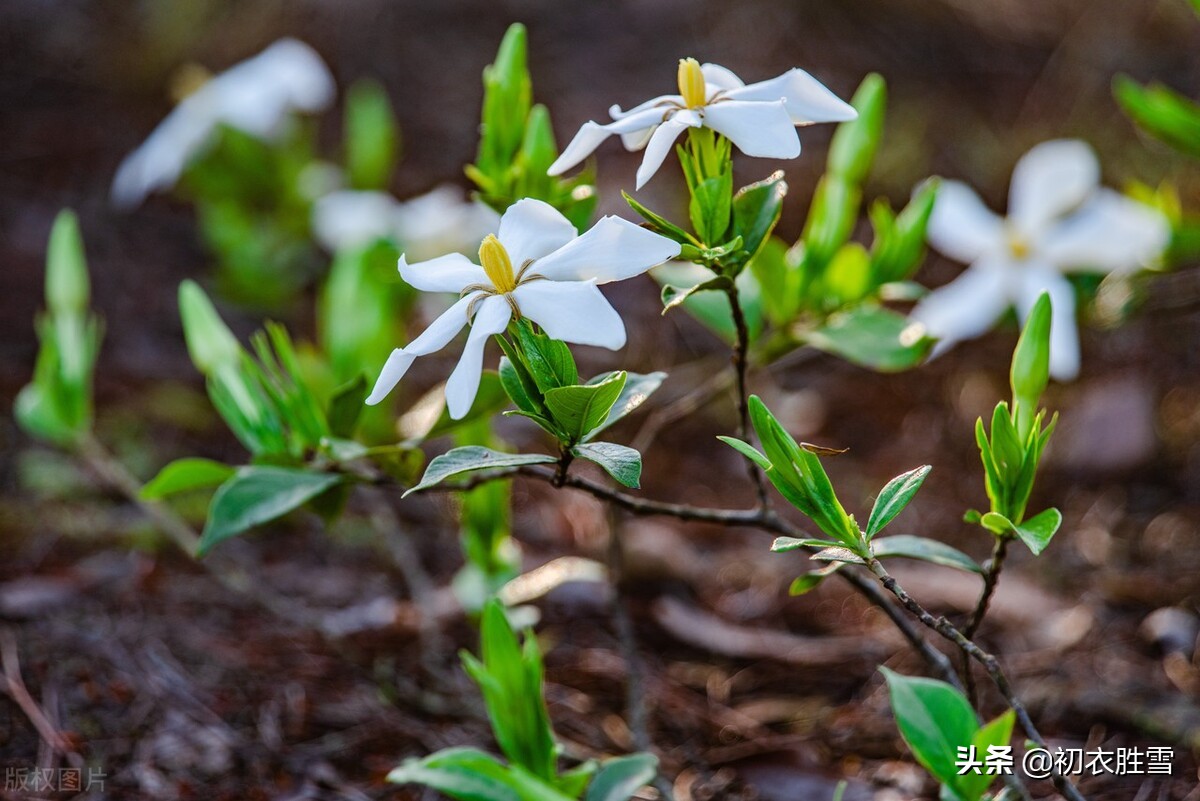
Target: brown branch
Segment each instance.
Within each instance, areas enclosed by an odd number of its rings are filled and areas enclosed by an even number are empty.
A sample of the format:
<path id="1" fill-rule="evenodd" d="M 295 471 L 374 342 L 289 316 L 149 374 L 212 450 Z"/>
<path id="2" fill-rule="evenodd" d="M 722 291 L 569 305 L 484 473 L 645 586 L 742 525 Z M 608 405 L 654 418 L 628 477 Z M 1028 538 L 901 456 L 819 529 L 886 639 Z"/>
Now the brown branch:
<path id="1" fill-rule="evenodd" d="M 731 282 L 726 292 L 735 326 L 736 340 L 733 355 L 738 397 L 739 437 L 748 440 L 750 429 L 747 384 L 749 334 L 737 287 Z M 746 460 L 748 474 L 756 490 L 758 508 L 767 510 L 769 503 L 767 491 L 761 468 L 751 460 Z"/>
<path id="2" fill-rule="evenodd" d="M 973 639 L 987 612 L 1002 570 L 1010 537 L 996 535 L 991 556 L 984 566 L 984 585 L 980 596 L 969 620 L 963 631 L 964 636 L 968 639 Z M 963 654 L 963 670 L 967 696 L 973 705 L 975 701 L 975 688 L 969 657 Z"/>
<path id="3" fill-rule="evenodd" d="M 1024 705 L 1016 695 L 1007 676 L 995 656 L 985 651 L 964 635 L 943 616 L 935 617 L 901 587 L 876 558 L 867 556 L 867 565 L 884 587 L 896 597 L 920 622 L 957 646 L 962 652 L 982 665 L 1006 702 L 1014 712 L 1028 738 L 1043 749 L 1047 749 L 1046 741 L 1031 719 Z M 1068 777 L 1055 767 L 1050 777 L 1056 789 L 1070 801 L 1087 801 Z"/>

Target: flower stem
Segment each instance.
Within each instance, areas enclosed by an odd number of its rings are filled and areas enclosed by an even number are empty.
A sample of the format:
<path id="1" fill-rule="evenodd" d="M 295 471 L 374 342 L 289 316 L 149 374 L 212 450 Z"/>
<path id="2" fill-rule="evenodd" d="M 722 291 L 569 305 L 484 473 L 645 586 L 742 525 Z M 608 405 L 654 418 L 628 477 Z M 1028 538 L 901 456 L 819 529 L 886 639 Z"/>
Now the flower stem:
<path id="1" fill-rule="evenodd" d="M 966 638 L 973 639 L 987 612 L 1002 570 L 1010 538 L 1006 536 L 996 536 L 994 543 L 992 554 L 984 567 L 984 586 L 975 608 L 963 632 Z M 971 671 L 970 658 L 964 654 L 963 676 L 968 698 L 973 705 L 975 701 L 975 690 L 974 681 Z"/>
<path id="2" fill-rule="evenodd" d="M 749 337 L 748 328 L 736 285 L 731 283 L 726 292 L 735 326 L 736 338 L 733 354 L 738 398 L 739 437 L 745 440 L 749 438 L 750 427 L 749 418 L 747 381 Z M 762 472 L 758 465 L 745 459 L 749 476 L 755 488 L 759 509 L 767 509 L 770 504 Z"/>

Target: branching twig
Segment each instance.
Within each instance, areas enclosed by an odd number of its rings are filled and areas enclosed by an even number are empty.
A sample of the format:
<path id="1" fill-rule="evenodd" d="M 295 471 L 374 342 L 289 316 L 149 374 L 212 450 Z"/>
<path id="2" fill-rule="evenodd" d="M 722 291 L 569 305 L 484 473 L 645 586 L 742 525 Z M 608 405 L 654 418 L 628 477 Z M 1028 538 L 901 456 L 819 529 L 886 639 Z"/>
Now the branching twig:
<path id="1" fill-rule="evenodd" d="M 963 631 L 964 636 L 968 639 L 973 639 L 987 613 L 991 599 L 997 585 L 1004 562 L 1010 537 L 1006 536 L 996 536 L 992 554 L 984 566 L 984 585 L 976 606 Z M 964 653 L 963 673 L 967 696 L 971 703 L 975 704 L 975 688 L 969 657 Z"/>
<path id="2" fill-rule="evenodd" d="M 736 340 L 733 354 L 733 358 L 737 381 L 739 425 L 739 437 L 744 440 L 748 439 L 750 428 L 747 383 L 749 333 L 736 285 L 731 283 L 726 292 L 730 305 L 736 332 Z M 756 491 L 758 508 L 768 509 L 768 496 L 762 471 L 752 460 L 746 460 L 748 473 Z"/>
<path id="3" fill-rule="evenodd" d="M 1022 702 L 1015 694 L 1008 678 L 995 656 L 985 651 L 961 632 L 944 617 L 935 617 L 906 592 L 875 557 L 867 557 L 868 568 L 875 574 L 886 589 L 890 592 L 923 624 L 951 642 L 965 654 L 983 666 L 1007 704 L 1012 708 L 1027 737 L 1043 749 L 1047 748 L 1046 741 L 1034 724 Z M 1070 801 L 1086 801 L 1072 782 L 1056 767 L 1052 767 L 1051 779 L 1056 789 Z"/>
<path id="4" fill-rule="evenodd" d="M 66 757 L 73 767 L 79 768 L 84 765 L 83 759 L 69 741 L 54 725 L 29 692 L 23 680 L 20 668 L 17 640 L 13 632 L 5 628 L 0 634 L 0 662 L 4 672 L 0 676 L 0 690 L 9 696 L 31 722 L 41 738 L 51 750 Z"/>

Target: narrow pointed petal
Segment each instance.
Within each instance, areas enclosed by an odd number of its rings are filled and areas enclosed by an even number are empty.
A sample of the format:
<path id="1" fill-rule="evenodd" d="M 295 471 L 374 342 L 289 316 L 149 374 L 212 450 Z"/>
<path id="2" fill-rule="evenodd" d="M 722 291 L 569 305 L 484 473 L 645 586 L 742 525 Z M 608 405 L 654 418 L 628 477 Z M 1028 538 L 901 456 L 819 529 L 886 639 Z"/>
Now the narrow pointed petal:
<path id="1" fill-rule="evenodd" d="M 314 202 L 312 212 L 312 226 L 315 237 L 327 249 L 331 251 L 360 247 L 381 239 L 390 238 L 396 236 L 399 204 L 389 193 L 377 191 L 339 190 L 324 195 Z"/>
<path id="2" fill-rule="evenodd" d="M 689 127 L 702 127 L 702 121 L 695 112 L 689 110 L 676 113 L 657 127 L 646 146 L 642 163 L 637 171 L 635 188 L 640 190 L 657 171 L 661 166 L 679 135 Z"/>
<path id="3" fill-rule="evenodd" d="M 204 91 L 203 87 L 194 95 L 186 99 L 169 114 L 138 148 L 128 155 L 118 168 L 111 190 L 111 199 L 118 208 L 128 209 L 137 206 L 151 193 L 173 186 L 192 157 L 202 149 L 217 122 L 211 104 L 202 98 L 194 99 Z"/>
<path id="4" fill-rule="evenodd" d="M 934 248 L 945 255 L 969 265 L 988 254 L 993 254 L 1006 247 L 1004 221 L 988 209 L 976 193 L 967 185 L 957 181 L 942 181 L 938 187 L 936 199 L 927 230 L 927 239 Z"/>
<path id="5" fill-rule="evenodd" d="M 732 71 L 720 65 L 712 63 L 706 63 L 701 66 L 701 71 L 705 79 L 706 84 L 718 91 L 728 91 L 746 86 L 744 82 Z"/>
<path id="6" fill-rule="evenodd" d="M 608 110 L 611 117 L 615 120 L 619 120 L 645 111 L 652 108 L 665 109 L 673 104 L 679 107 L 684 106 L 684 101 L 681 95 L 675 94 L 673 95 L 663 95 L 652 98 L 626 110 L 622 110 L 619 105 L 613 104 Z"/>
<path id="7" fill-rule="evenodd" d="M 404 281 L 420 291 L 458 293 L 468 286 L 475 284 L 491 285 L 483 268 L 471 262 L 464 254 L 452 253 L 426 261 L 409 264 L 403 254 L 399 260 L 399 271 Z"/>
<path id="8" fill-rule="evenodd" d="M 1102 189 L 1076 213 L 1049 230 L 1039 244 L 1038 254 L 1061 270 L 1100 271 L 1126 274 L 1148 264 L 1162 254 L 1171 236 L 1170 223 L 1164 215 L 1154 209 L 1111 190 Z"/>
<path id="9" fill-rule="evenodd" d="M 395 386 L 402 378 L 417 356 L 427 355 L 438 351 L 451 341 L 468 323 L 467 312 L 471 303 L 481 293 L 472 293 L 463 297 L 435 319 L 416 339 L 403 348 L 393 350 L 386 362 L 366 403 L 372 405 L 379 403 Z"/>
<path id="10" fill-rule="evenodd" d="M 1009 196 L 1009 219 L 1024 236 L 1035 237 L 1057 217 L 1072 211 L 1081 205 L 1098 186 L 1100 175 L 1099 164 L 1090 146 L 1079 140 L 1053 140 L 1036 145 L 1017 162 L 1012 175 Z"/>
<path id="11" fill-rule="evenodd" d="M 446 384 L 447 408 L 451 419 L 461 419 L 469 412 L 478 391 L 481 378 L 483 354 L 488 338 L 503 331 L 511 318 L 511 310 L 506 300 L 499 296 L 490 296 L 479 304 L 464 351 Z"/>
<path id="12" fill-rule="evenodd" d="M 605 139 L 614 134 L 634 134 L 653 127 L 661 122 L 670 109 L 651 107 L 623 117 L 612 123 L 601 125 L 593 121 L 586 122 L 548 170 L 548 175 L 559 175 L 577 165 L 589 156 Z"/>
<path id="13" fill-rule="evenodd" d="M 622 144 L 627 151 L 634 152 L 644 149 L 649 142 L 657 126 L 630 133 L 620 134 Z"/>
<path id="14" fill-rule="evenodd" d="M 729 138 L 740 151 L 747 155 L 756 157 L 788 159 L 797 157 L 801 150 L 800 138 L 782 100 L 773 102 L 732 101 L 714 103 L 704 108 L 704 125 Z"/>
<path id="15" fill-rule="evenodd" d="M 519 270 L 526 260 L 539 259 L 561 248 L 576 238 L 577 232 L 573 224 L 553 207 L 543 201 L 525 197 L 509 207 L 501 218 L 498 231 L 498 237 L 508 253 L 515 270 Z"/>
<path id="16" fill-rule="evenodd" d="M 1001 315 L 1012 305 L 1014 298 L 1010 287 L 1012 265 L 1002 261 L 976 263 L 951 282 L 933 291 L 918 303 L 910 315 L 911 319 L 924 324 L 929 334 L 940 339 L 934 353 L 944 352 L 956 342 L 976 337 L 990 329 Z"/>
<path id="17" fill-rule="evenodd" d="M 758 101 L 769 101 L 784 100 L 789 114 L 794 124 L 803 125 L 824 122 L 838 122 L 856 119 L 858 113 L 852 106 L 839 98 L 830 90 L 803 69 L 795 68 L 775 78 L 726 91 L 726 96 L 731 100 Z"/>
<path id="18" fill-rule="evenodd" d="M 679 255 L 680 245 L 672 240 L 650 231 L 622 218 L 607 216 L 598 221 L 592 228 L 557 251 L 538 261 L 530 269 L 530 273 L 542 276 L 552 282 L 594 280 L 597 284 L 630 278 Z"/>
<path id="19" fill-rule="evenodd" d="M 626 343 L 626 330 L 620 317 L 592 281 L 536 281 L 519 286 L 514 295 L 522 314 L 538 324 L 550 337 L 572 343 L 602 347 L 612 350 L 620 349 Z"/>
<path id="20" fill-rule="evenodd" d="M 1042 292 L 1049 292 L 1052 308 L 1050 342 L 1050 374 L 1058 381 L 1069 381 L 1077 377 L 1080 365 L 1080 347 L 1076 316 L 1076 303 L 1074 289 L 1069 281 L 1048 265 L 1028 265 L 1022 270 L 1017 289 L 1017 305 L 1020 318 L 1024 321 Z"/>

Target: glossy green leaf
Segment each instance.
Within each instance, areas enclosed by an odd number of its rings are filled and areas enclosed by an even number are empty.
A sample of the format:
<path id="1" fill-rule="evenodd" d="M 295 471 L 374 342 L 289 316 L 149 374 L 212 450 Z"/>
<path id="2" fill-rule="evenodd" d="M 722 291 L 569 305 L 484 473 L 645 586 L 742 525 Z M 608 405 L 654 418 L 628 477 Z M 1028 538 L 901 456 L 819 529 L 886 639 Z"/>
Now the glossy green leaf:
<path id="1" fill-rule="evenodd" d="M 908 504 L 919 489 L 931 470 L 931 466 L 925 465 L 902 474 L 889 481 L 881 491 L 873 506 L 865 533 L 868 539 L 873 537 L 893 520 Z"/>
<path id="2" fill-rule="evenodd" d="M 772 543 L 770 550 L 776 553 L 783 553 L 802 549 L 819 548 L 824 549 L 834 544 L 828 540 L 812 538 L 796 538 L 785 536 L 775 537 Z"/>
<path id="3" fill-rule="evenodd" d="M 226 464 L 203 458 L 183 458 L 174 461 L 163 467 L 155 477 L 142 488 L 140 494 L 144 499 L 155 500 L 186 491 L 218 486 L 234 476 L 236 469 Z"/>
<path id="4" fill-rule="evenodd" d="M 598 434 L 643 405 L 668 376 L 665 372 L 658 371 L 647 374 L 627 373 L 625 382 L 617 399 L 602 422 L 586 434 L 583 441 L 589 441 Z M 589 384 L 600 383 L 610 378 L 614 373 L 610 372 L 599 375 L 589 380 Z"/>
<path id="5" fill-rule="evenodd" d="M 1016 534 L 1035 556 L 1040 554 L 1048 545 L 1062 524 L 1062 515 L 1056 508 L 1048 508 L 1037 515 L 1024 521 L 1020 524 L 1013 526 L 1013 530 Z"/>
<path id="6" fill-rule="evenodd" d="M 1015 426 L 1018 439 L 1023 441 L 1028 438 L 1041 396 L 1048 384 L 1049 370 L 1051 315 L 1051 300 L 1048 292 L 1042 292 L 1027 317 L 1013 354 L 1010 370 L 1010 384 L 1013 394 Z"/>
<path id="7" fill-rule="evenodd" d="M 923 327 L 894 312 L 881 307 L 866 305 L 831 316 L 825 326 L 807 334 L 806 339 L 808 344 L 858 365 L 883 372 L 895 372 L 910 369 L 923 361 L 935 342 L 924 333 Z"/>
<path id="8" fill-rule="evenodd" d="M 789 595 L 794 596 L 803 595 L 815 589 L 827 578 L 842 568 L 845 562 L 831 562 L 826 566 L 817 570 L 807 572 L 796 578 L 789 587 Z"/>
<path id="9" fill-rule="evenodd" d="M 523 319 L 517 323 L 518 338 L 525 363 L 539 390 L 543 393 L 555 388 L 576 385 L 579 379 L 577 368 L 569 348 L 566 344 L 540 333 L 535 333 L 528 319 Z"/>
<path id="10" fill-rule="evenodd" d="M 602 442 L 591 442 L 575 446 L 571 451 L 577 456 L 598 464 L 613 478 L 626 487 L 639 488 L 642 469 L 641 454 L 635 449 L 614 443 Z"/>
<path id="11" fill-rule="evenodd" d="M 663 306 L 663 314 L 681 305 L 696 293 L 708 291 L 726 291 L 732 284 L 729 278 L 722 276 L 717 276 L 688 287 L 678 287 L 668 284 L 663 286 L 661 292 L 661 299 Z"/>
<path id="12" fill-rule="evenodd" d="M 300 469 L 263 466 L 246 466 L 238 469 L 234 476 L 219 487 L 210 504 L 207 521 L 198 548 L 198 555 L 204 555 L 218 543 L 258 525 L 275 519 L 297 508 L 340 482 L 343 478 L 337 474 L 321 473 Z"/>
<path id="13" fill-rule="evenodd" d="M 755 256 L 771 234 L 779 220 L 788 187 L 782 171 L 777 171 L 764 180 L 743 187 L 733 196 L 733 232 L 742 238 L 742 247 L 733 264 L 744 264 Z"/>
<path id="14" fill-rule="evenodd" d="M 633 210 L 645 219 L 650 229 L 673 240 L 682 244 L 699 244 L 691 235 L 665 218 L 643 205 L 626 192 L 622 191 L 622 196 Z"/>
<path id="15" fill-rule="evenodd" d="M 978 729 L 971 743 L 976 749 L 980 761 L 985 760 L 989 747 L 1006 746 L 1010 744 L 1016 714 L 1010 709 Z M 956 778 L 955 786 L 961 798 L 971 801 L 982 798 L 990 786 L 996 782 L 999 777 L 995 775 L 989 775 L 985 770 L 978 774 L 970 772 Z"/>
<path id="16" fill-rule="evenodd" d="M 905 557 L 954 568 L 978 574 L 982 572 L 980 566 L 968 556 L 955 548 L 939 541 L 912 535 L 894 535 L 873 540 L 871 544 L 872 553 L 876 558 Z"/>
<path id="17" fill-rule="evenodd" d="M 939 781 L 957 787 L 957 748 L 972 744 L 978 727 L 974 711 L 963 695 L 946 683 L 930 679 L 904 676 L 882 667 L 889 689 L 892 707 L 901 734 L 919 763 Z"/>
<path id="18" fill-rule="evenodd" d="M 654 779 L 658 768 L 658 759 L 652 753 L 638 753 L 608 760 L 603 763 L 589 787 L 584 801 L 628 801 L 636 792 Z"/>
<path id="19" fill-rule="evenodd" d="M 449 478 L 463 473 L 481 470 L 496 470 L 527 465 L 553 463 L 558 460 L 554 457 L 542 454 L 514 454 L 501 452 L 480 446 L 465 446 L 453 449 L 437 457 L 430 462 L 420 482 L 405 492 L 403 497 L 439 484 Z"/>
<path id="20" fill-rule="evenodd" d="M 618 371 L 597 384 L 562 386 L 547 390 L 545 394 L 545 403 L 558 427 L 571 443 L 581 442 L 584 436 L 598 427 L 605 421 L 620 395 L 626 380 L 626 372 Z"/>
<path id="21" fill-rule="evenodd" d="M 767 470 L 771 468 L 771 462 L 767 457 L 750 444 L 737 438 L 728 436 L 721 435 L 716 438 L 725 443 L 753 462 L 761 469 Z"/>

